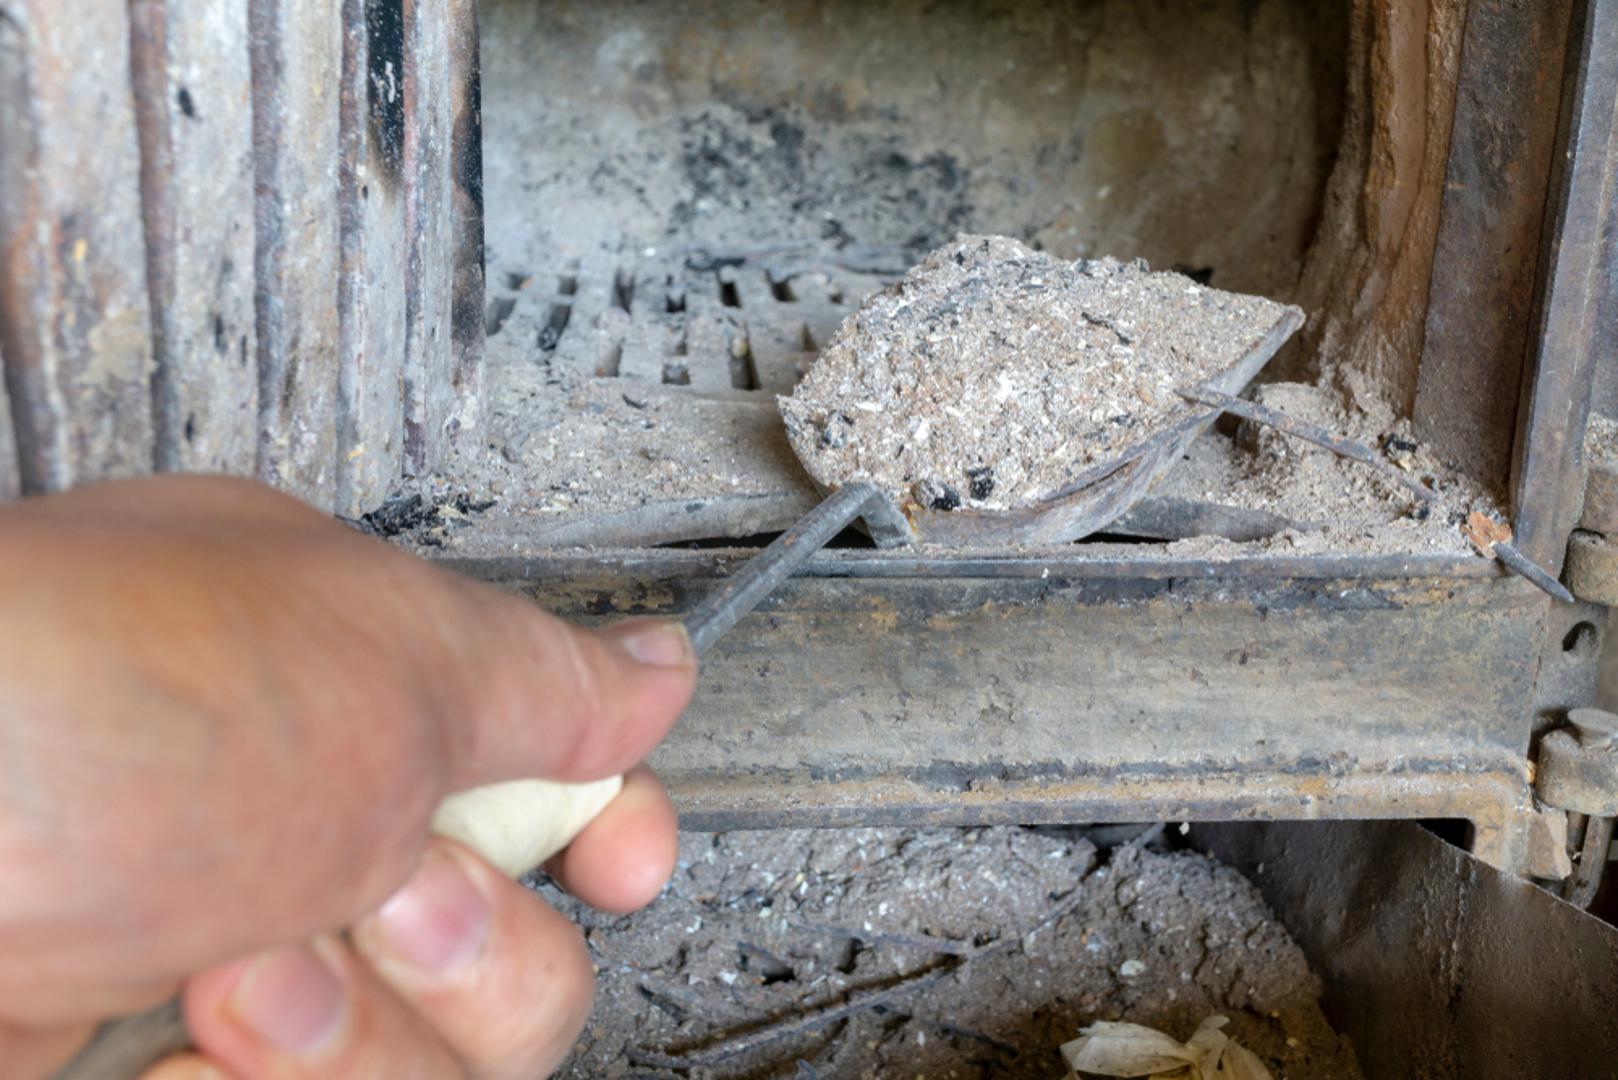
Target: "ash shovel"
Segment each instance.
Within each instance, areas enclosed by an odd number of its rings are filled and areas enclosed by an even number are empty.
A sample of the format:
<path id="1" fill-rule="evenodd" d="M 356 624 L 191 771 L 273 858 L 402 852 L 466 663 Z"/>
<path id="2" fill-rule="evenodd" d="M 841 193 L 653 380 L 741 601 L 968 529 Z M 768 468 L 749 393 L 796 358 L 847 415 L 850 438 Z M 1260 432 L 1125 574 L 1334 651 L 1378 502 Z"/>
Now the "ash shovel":
<path id="1" fill-rule="evenodd" d="M 1152 434 L 1091 467 L 1063 489 L 1014 509 L 940 511 L 908 502 L 901 506 L 873 483 L 847 481 L 700 602 L 683 620 L 696 653 L 702 654 L 831 539 L 858 520 L 880 548 L 920 542 L 955 548 L 1067 543 L 1104 529 L 1127 511 L 1221 413 L 1221 406 L 1186 398 L 1169 421 Z M 539 780 L 502 783 L 454 795 L 442 804 L 433 819 L 433 833 L 461 841 L 516 878 L 564 848 L 616 794 L 623 781 L 616 777 L 588 784 L 562 784 Z M 147 1012 L 105 1023 L 79 1055 L 57 1074 L 57 1080 L 127 1080 L 163 1057 L 190 1045 L 177 999 Z M 1225 396 L 1238 394 L 1304 321 L 1300 309 L 1289 307 L 1237 360 L 1202 385 Z"/>

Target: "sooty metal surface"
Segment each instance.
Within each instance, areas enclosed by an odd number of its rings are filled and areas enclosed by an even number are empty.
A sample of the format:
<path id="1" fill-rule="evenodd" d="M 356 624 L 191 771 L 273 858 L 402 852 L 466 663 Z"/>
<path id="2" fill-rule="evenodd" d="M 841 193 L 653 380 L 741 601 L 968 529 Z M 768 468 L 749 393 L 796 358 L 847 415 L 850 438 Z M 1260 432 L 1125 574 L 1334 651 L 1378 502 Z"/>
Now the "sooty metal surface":
<path id="1" fill-rule="evenodd" d="M 1366 1076 L 1518 1080 L 1524 1077 L 1610 1077 L 1618 1060 L 1618 1026 L 1610 1021 L 1618 1007 L 1618 930 L 1525 881 L 1502 874 L 1413 823 L 1337 822 L 1198 826 L 1192 841 L 1252 876 L 1325 983 L 1324 1007 L 1332 1024 L 1350 1037 Z"/>

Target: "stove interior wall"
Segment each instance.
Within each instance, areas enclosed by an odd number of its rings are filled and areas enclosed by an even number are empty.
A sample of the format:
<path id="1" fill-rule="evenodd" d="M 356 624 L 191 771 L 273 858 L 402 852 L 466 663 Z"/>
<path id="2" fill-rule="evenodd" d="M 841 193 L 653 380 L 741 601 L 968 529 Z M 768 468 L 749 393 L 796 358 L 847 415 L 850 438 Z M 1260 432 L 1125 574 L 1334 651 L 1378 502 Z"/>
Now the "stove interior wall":
<path id="1" fill-rule="evenodd" d="M 688 2 L 484 0 L 483 23 L 486 184 L 491 281 L 607 264 L 633 278 L 647 261 L 681 263 L 693 254 L 784 248 L 819 253 L 861 270 L 893 271 L 962 230 L 1006 233 L 1065 257 L 1109 254 L 1202 271 L 1216 286 L 1288 297 L 1314 231 L 1342 125 L 1349 5 L 1273 0 L 1217 0 L 1208 3 L 1034 2 L 1017 3 L 713 0 Z"/>

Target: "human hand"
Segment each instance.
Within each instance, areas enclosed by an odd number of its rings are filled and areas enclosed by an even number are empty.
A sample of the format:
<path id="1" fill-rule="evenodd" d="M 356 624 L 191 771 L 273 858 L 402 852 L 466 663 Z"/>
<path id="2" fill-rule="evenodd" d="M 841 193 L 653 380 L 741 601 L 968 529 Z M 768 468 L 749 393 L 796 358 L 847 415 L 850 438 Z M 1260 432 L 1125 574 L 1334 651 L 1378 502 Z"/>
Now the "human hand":
<path id="1" fill-rule="evenodd" d="M 180 989 L 197 1052 L 164 1063 L 152 1077 L 539 1076 L 559 1064 L 588 1012 L 592 973 L 573 926 L 455 843 L 427 838 L 427 819 L 446 793 L 529 775 L 576 782 L 616 774 L 642 760 L 690 700 L 696 663 L 680 629 L 639 620 L 593 634 L 559 622 L 525 601 L 438 570 L 255 484 L 237 480 L 169 477 L 115 484 L 0 507 L 0 920 L 0 1056 L 8 1076 L 43 1075 L 66 1059 L 102 1018 L 147 1009 Z M 628 911 L 653 899 L 674 864 L 674 815 L 660 784 L 638 767 L 617 799 L 549 867 L 564 886 L 597 908 Z"/>

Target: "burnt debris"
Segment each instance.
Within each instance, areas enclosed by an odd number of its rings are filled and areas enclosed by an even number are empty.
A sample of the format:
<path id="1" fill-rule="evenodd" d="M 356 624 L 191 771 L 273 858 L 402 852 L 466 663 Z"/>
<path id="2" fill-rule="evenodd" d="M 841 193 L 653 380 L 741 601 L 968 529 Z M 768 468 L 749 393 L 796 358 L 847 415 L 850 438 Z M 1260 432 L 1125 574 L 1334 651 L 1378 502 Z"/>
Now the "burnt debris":
<path id="1" fill-rule="evenodd" d="M 917 482 L 912 489 L 912 495 L 919 505 L 935 511 L 952 511 L 957 509 L 963 504 L 959 492 L 948 484 L 935 479 L 928 479 Z"/>
<path id="2" fill-rule="evenodd" d="M 969 495 L 973 500 L 980 501 L 988 499 L 993 493 L 995 484 L 992 468 L 987 466 L 966 469 L 966 473 L 969 479 Z"/>
<path id="3" fill-rule="evenodd" d="M 405 495 L 399 494 L 391 496 L 375 509 L 365 513 L 357 520 L 341 519 L 360 531 L 382 539 L 405 538 L 423 546 L 435 547 L 442 545 L 446 527 L 466 524 L 470 516 L 486 511 L 495 505 L 495 499 L 477 499 L 466 493 L 461 493 L 431 502 L 418 493 Z"/>

